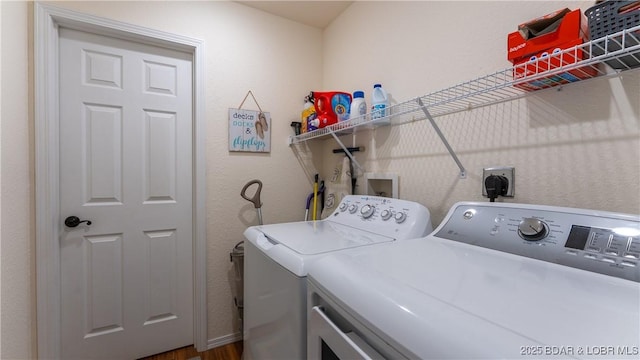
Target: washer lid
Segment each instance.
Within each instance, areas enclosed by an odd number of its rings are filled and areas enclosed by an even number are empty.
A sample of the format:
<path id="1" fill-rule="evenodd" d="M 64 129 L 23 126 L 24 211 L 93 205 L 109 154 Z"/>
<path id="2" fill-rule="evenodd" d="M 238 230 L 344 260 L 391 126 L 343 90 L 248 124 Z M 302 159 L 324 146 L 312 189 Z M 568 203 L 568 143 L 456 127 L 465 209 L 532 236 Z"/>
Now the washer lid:
<path id="1" fill-rule="evenodd" d="M 263 233 L 271 242 L 283 245 L 301 255 L 314 255 L 372 244 L 395 241 L 395 239 L 348 226 L 328 221 L 317 221 L 313 222 L 298 222 L 257 226 L 256 229 Z"/>

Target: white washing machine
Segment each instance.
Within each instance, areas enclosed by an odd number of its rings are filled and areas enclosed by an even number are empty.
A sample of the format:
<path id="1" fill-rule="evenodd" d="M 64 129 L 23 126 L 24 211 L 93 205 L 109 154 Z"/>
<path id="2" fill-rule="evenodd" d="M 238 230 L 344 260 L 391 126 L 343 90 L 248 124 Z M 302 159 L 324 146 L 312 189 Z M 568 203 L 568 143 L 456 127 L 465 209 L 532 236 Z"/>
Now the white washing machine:
<path id="1" fill-rule="evenodd" d="M 417 203 L 403 200 L 370 196 L 349 195 L 342 200 L 335 212 L 325 219 L 320 221 L 277 224 L 250 227 L 245 231 L 244 288 L 244 359 L 259 359 L 298 360 L 306 358 L 306 292 L 307 267 L 324 256 L 347 249 L 372 247 L 405 239 L 424 236 L 433 230 L 428 209 Z"/>
<path id="2" fill-rule="evenodd" d="M 469 359 L 492 358 L 521 359 L 540 358 L 551 359 L 582 358 L 603 359 L 639 359 L 640 353 L 640 216 L 556 207 L 509 204 L 464 202 L 454 205 L 440 226 L 427 237 L 337 253 L 319 260 L 308 271 L 308 307 L 308 359 Z"/>

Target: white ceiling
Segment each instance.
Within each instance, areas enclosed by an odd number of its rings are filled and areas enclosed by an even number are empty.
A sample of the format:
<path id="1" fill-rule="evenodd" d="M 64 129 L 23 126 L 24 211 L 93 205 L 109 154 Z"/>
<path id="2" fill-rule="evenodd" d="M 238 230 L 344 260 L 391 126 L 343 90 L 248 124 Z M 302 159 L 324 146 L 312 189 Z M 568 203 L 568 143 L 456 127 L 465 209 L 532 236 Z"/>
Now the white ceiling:
<path id="1" fill-rule="evenodd" d="M 285 18 L 311 26 L 323 29 L 327 26 L 350 5 L 353 1 L 330 1 L 237 1 L 238 3 L 276 15 Z"/>

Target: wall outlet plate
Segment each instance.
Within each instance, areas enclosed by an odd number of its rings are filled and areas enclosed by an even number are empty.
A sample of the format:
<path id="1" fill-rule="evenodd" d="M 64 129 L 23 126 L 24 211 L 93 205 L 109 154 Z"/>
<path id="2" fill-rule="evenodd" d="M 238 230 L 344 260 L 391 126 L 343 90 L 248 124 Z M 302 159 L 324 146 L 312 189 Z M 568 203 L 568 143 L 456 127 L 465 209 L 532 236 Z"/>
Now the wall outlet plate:
<path id="1" fill-rule="evenodd" d="M 514 197 L 515 191 L 515 167 L 492 167 L 490 168 L 484 168 L 481 187 L 482 187 L 482 194 L 484 197 L 488 197 L 486 189 L 484 184 L 486 179 L 491 175 L 500 175 L 506 177 L 508 180 L 508 184 L 507 193 L 504 197 Z"/>

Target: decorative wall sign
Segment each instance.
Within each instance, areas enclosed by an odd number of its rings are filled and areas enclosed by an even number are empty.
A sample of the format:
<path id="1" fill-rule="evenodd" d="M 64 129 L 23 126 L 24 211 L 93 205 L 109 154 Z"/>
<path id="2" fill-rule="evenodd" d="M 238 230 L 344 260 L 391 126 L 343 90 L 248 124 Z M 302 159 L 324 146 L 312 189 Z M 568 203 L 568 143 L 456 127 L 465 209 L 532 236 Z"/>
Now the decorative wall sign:
<path id="1" fill-rule="evenodd" d="M 251 110 L 235 109 L 229 108 L 229 151 L 262 152 L 270 152 L 270 137 L 271 119 L 269 113 Z"/>
<path id="2" fill-rule="evenodd" d="M 270 152 L 270 136 L 271 120 L 269 112 L 263 112 L 250 90 L 240 105 L 237 109 L 229 108 L 229 151 L 256 152 Z M 242 109 L 242 105 L 250 94 L 260 110 L 258 111 Z"/>

